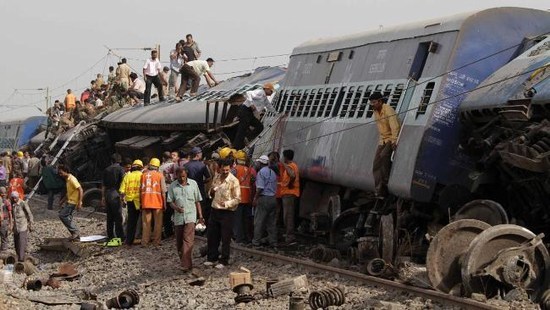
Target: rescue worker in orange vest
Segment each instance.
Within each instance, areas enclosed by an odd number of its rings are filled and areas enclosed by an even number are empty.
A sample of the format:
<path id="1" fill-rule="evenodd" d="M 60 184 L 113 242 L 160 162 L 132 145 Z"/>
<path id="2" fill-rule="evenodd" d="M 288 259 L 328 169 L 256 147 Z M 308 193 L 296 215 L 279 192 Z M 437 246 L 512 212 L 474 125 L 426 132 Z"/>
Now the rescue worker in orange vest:
<path id="1" fill-rule="evenodd" d="M 24 200 L 25 199 L 24 192 L 26 187 L 25 184 L 24 180 L 21 174 L 18 173 L 14 175 L 14 177 L 9 181 L 8 196 L 9 197 L 11 197 L 11 193 L 14 192 L 18 192 L 19 194 L 20 199 Z"/>
<path id="2" fill-rule="evenodd" d="M 126 230 L 126 235 L 125 244 L 129 246 L 133 245 L 136 234 L 140 210 L 140 192 L 143 164 L 141 160 L 134 160 L 131 166 L 131 171 L 125 175 L 119 189 L 122 199 L 126 205 L 128 214 Z"/>
<path id="3" fill-rule="evenodd" d="M 141 244 L 144 246 L 148 245 L 150 241 L 156 246 L 160 245 L 163 223 L 163 213 L 166 208 L 166 203 L 165 196 L 166 188 L 165 179 L 163 173 L 159 172 L 160 160 L 157 158 L 152 158 L 149 163 L 149 169 L 143 172 L 141 179 L 141 198 L 140 202 L 142 211 L 142 237 Z M 154 226 L 152 238 L 151 237 L 151 221 L 154 221 Z"/>
<path id="4" fill-rule="evenodd" d="M 241 193 L 241 200 L 235 212 L 234 225 L 234 229 L 233 229 L 236 242 L 240 244 L 247 244 L 251 242 L 253 234 L 252 225 L 253 221 L 252 206 L 252 199 L 254 196 L 254 184 L 256 176 L 256 172 L 254 168 L 250 166 L 246 153 L 240 149 L 235 155 L 237 163 L 235 167 L 235 175 L 239 181 Z"/>
<path id="5" fill-rule="evenodd" d="M 294 150 L 283 150 L 283 168 L 281 172 L 282 185 L 281 187 L 282 203 L 283 213 L 286 235 L 285 242 L 288 244 L 295 242 L 295 236 L 294 232 L 295 226 L 295 210 L 300 193 L 300 189 L 299 170 L 297 164 L 293 161 L 294 155 Z"/>

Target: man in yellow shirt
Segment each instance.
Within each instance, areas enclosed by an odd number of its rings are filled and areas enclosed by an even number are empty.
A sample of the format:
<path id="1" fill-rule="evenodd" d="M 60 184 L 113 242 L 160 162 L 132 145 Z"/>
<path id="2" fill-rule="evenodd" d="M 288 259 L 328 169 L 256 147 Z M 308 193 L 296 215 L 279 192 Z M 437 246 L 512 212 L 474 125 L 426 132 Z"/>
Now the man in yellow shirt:
<path id="1" fill-rule="evenodd" d="M 73 94 L 71 89 L 68 89 L 67 91 L 67 95 L 66 95 L 64 100 L 65 106 L 65 111 L 69 113 L 73 111 L 76 107 L 76 96 Z"/>
<path id="2" fill-rule="evenodd" d="M 71 241 L 78 241 L 80 237 L 79 231 L 73 220 L 75 209 L 78 210 L 82 208 L 83 190 L 79 182 L 70 172 L 69 168 L 64 165 L 58 165 L 58 172 L 61 177 L 66 180 L 66 194 L 60 201 L 59 207 L 62 208 L 59 212 L 59 217 L 71 234 Z"/>
<path id="3" fill-rule="evenodd" d="M 400 129 L 400 125 L 395 110 L 389 105 L 385 103 L 382 94 L 378 92 L 375 92 L 370 95 L 369 100 L 373 108 L 375 118 L 379 133 L 379 143 L 375 154 L 373 166 L 373 174 L 375 181 L 375 196 L 378 198 L 383 198 L 388 194 L 387 186 L 389 179 L 391 168 L 391 154 L 396 149 L 398 136 Z"/>

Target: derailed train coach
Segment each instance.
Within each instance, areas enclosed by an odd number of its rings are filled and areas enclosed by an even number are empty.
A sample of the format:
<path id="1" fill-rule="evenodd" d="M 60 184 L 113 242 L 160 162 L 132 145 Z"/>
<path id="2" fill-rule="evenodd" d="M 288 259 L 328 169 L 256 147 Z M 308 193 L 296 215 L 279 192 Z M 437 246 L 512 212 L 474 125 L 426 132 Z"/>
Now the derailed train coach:
<path id="1" fill-rule="evenodd" d="M 425 257 L 427 243 L 424 237 L 426 233 L 434 233 L 453 217 L 491 219 L 497 224 L 519 219 L 519 213 L 530 212 L 532 206 L 521 199 L 506 201 L 501 199 L 509 188 L 503 188 L 503 182 L 487 170 L 480 170 L 479 158 L 461 144 L 468 128 L 492 132 L 478 122 L 465 124 L 459 116 L 461 112 L 465 115 L 484 113 L 475 102 L 471 112 L 461 111 L 462 101 L 494 72 L 539 43 L 550 30 L 550 12 L 520 8 L 495 8 L 342 37 L 309 41 L 295 48 L 291 55 L 287 73 L 275 105 L 277 112 L 287 112 L 287 116 L 278 136 L 265 136 L 256 145 L 256 157 L 270 148 L 293 148 L 304 184 L 300 204 L 301 229 L 318 234 L 329 234 L 332 245 L 345 249 L 360 258 L 370 254 L 392 261 L 396 255 Z M 373 161 L 378 141 L 378 132 L 368 98 L 375 91 L 381 92 L 396 111 L 402 125 L 396 149 L 393 154 L 389 188 L 392 197 L 381 202 L 374 199 Z M 539 184 L 539 208 L 537 232 L 548 227 L 548 180 Z M 537 87 L 531 104 L 531 110 L 548 111 L 537 106 L 538 98 L 542 101 L 547 89 Z M 484 89 L 481 96 L 491 103 L 492 92 Z M 264 121 L 272 122 L 277 116 L 271 113 Z M 374 253 L 356 253 L 374 248 Z M 516 211 L 509 214 L 512 204 Z M 510 178 L 510 183 L 520 179 Z"/>

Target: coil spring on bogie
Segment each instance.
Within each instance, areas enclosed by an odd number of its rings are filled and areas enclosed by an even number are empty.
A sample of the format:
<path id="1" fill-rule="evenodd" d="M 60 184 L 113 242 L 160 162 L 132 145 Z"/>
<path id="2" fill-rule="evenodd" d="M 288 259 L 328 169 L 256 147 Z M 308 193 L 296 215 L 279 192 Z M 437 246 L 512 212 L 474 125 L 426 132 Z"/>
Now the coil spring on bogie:
<path id="1" fill-rule="evenodd" d="M 338 250 L 324 247 L 325 246 L 319 246 L 311 250 L 309 254 L 311 258 L 317 261 L 326 262 L 328 262 L 335 258 L 340 259 L 341 257 L 340 253 Z"/>
<path id="2" fill-rule="evenodd" d="M 344 304 L 345 300 L 345 295 L 342 289 L 337 287 L 331 287 L 333 288 L 322 289 L 324 290 L 315 291 L 311 293 L 308 300 L 310 306 L 313 310 L 320 309 L 324 309 L 330 306 L 340 306 Z"/>

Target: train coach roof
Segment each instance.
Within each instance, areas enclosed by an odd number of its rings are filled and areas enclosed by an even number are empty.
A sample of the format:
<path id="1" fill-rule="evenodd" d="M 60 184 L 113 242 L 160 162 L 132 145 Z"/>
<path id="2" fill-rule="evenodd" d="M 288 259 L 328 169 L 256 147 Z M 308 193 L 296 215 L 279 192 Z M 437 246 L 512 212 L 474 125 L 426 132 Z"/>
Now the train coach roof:
<path id="1" fill-rule="evenodd" d="M 228 94 L 243 89 L 247 86 L 258 85 L 268 82 L 276 83 L 283 79 L 286 72 L 285 68 L 275 67 L 261 67 L 256 69 L 253 73 L 231 78 L 219 84 L 218 86 L 211 88 L 195 97 L 191 98 L 179 103 L 171 102 L 165 102 L 142 107 L 126 107 L 116 111 L 104 117 L 101 122 L 105 127 L 116 128 L 152 128 L 151 125 L 161 125 L 155 127 L 169 127 L 181 129 L 187 128 L 190 125 L 202 125 L 205 121 L 205 112 L 206 100 L 217 94 L 218 98 L 226 98 Z"/>
<path id="2" fill-rule="evenodd" d="M 548 103 L 550 100 L 550 80 L 548 70 L 550 70 L 550 34 L 548 37 L 498 70 L 481 83 L 476 90 L 470 93 L 461 104 L 460 109 L 463 111 L 478 110 L 486 108 L 491 108 L 508 104 L 512 104 L 517 100 L 521 100 L 528 99 L 525 94 L 531 94 L 532 103 L 537 104 Z M 530 88 L 535 90 L 529 92 Z"/>
<path id="3" fill-rule="evenodd" d="M 541 12 L 539 10 L 523 8 L 503 7 L 456 14 L 451 16 L 427 20 L 400 25 L 385 27 L 381 29 L 374 30 L 343 36 L 328 38 L 321 38 L 308 41 L 296 47 L 293 51 L 292 55 L 315 53 L 337 50 L 356 47 L 378 42 L 389 42 L 402 39 L 418 37 L 440 33 L 456 31 L 460 30 L 466 22 L 481 20 L 493 21 L 491 17 L 497 15 L 526 13 L 529 11 Z"/>

